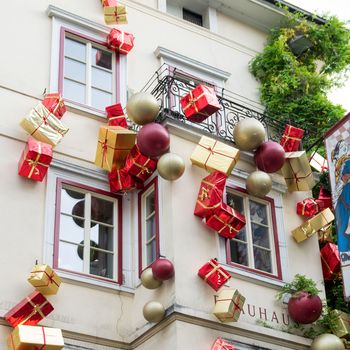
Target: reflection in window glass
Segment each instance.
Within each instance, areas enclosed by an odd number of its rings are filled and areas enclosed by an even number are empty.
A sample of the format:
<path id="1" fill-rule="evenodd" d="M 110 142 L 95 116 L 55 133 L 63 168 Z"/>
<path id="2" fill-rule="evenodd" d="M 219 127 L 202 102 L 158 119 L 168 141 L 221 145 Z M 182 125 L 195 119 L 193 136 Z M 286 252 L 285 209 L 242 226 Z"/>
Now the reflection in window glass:
<path id="1" fill-rule="evenodd" d="M 112 55 L 110 52 L 93 47 L 92 48 L 92 53 L 91 57 L 92 65 L 102 67 L 107 69 L 110 70 L 112 69 Z"/>
<path id="2" fill-rule="evenodd" d="M 64 53 L 66 57 L 69 57 L 82 62 L 86 62 L 86 44 L 82 43 L 71 38 L 66 37 L 65 40 Z"/>

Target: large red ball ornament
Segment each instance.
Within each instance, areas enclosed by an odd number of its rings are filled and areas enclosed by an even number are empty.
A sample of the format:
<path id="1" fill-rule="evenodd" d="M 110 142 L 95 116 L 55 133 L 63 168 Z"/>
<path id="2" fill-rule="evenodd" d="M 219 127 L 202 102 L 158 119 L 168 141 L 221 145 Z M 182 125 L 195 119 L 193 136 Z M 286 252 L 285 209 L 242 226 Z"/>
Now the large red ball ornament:
<path id="1" fill-rule="evenodd" d="M 170 260 L 161 258 L 161 259 L 156 260 L 152 265 L 152 271 L 155 278 L 162 281 L 167 280 L 173 277 L 175 272 L 174 267 L 171 261 Z"/>
<path id="2" fill-rule="evenodd" d="M 288 303 L 288 311 L 291 318 L 296 322 L 302 324 L 308 324 L 313 322 L 317 320 L 321 316 L 322 310 L 322 302 L 319 296 L 315 295 L 311 295 L 306 292 L 302 291 L 294 294 L 290 299 Z"/>
<path id="3" fill-rule="evenodd" d="M 254 159 L 257 166 L 259 170 L 264 171 L 270 173 L 276 172 L 281 169 L 284 163 L 285 159 L 285 151 L 281 145 L 273 141 L 268 141 L 261 144 L 256 151 L 254 155 Z"/>
<path id="4" fill-rule="evenodd" d="M 157 123 L 149 123 L 142 127 L 138 133 L 137 138 L 137 144 L 139 148 L 141 153 L 147 156 L 152 157 L 158 157 L 162 155 L 168 151 L 170 143 L 170 137 L 168 132 L 165 127 Z"/>

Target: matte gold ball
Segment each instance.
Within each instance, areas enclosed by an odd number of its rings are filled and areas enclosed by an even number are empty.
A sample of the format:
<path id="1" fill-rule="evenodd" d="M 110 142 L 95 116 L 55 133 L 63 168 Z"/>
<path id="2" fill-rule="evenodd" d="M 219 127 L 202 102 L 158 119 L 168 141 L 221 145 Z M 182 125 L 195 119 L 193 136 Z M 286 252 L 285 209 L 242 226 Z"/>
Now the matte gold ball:
<path id="1" fill-rule="evenodd" d="M 126 107 L 127 113 L 129 118 L 135 123 L 139 125 L 144 125 L 153 122 L 156 118 L 158 114 L 160 109 L 157 101 L 155 97 L 149 93 L 144 92 L 140 92 L 133 95 L 128 101 Z"/>
<path id="2" fill-rule="evenodd" d="M 331 334 L 322 334 L 314 339 L 311 345 L 310 350 L 344 350 L 345 348 L 344 344 L 341 340 L 340 338 L 335 335 Z"/>
<path id="3" fill-rule="evenodd" d="M 143 311 L 143 315 L 145 319 L 149 322 L 153 322 L 154 323 L 160 322 L 165 316 L 165 309 L 163 305 L 159 302 L 155 301 L 150 301 L 144 305 Z"/>
<path id="4" fill-rule="evenodd" d="M 163 155 L 162 155 L 159 160 L 157 165 L 157 169 L 160 176 L 165 179 L 171 181 L 172 181 L 176 180 L 182 176 L 185 170 L 185 164 L 182 158 L 176 154 L 172 153 L 167 153 Z"/>
<path id="5" fill-rule="evenodd" d="M 248 177 L 246 181 L 246 188 L 249 194 L 258 197 L 265 197 L 270 191 L 272 187 L 272 182 L 271 178 L 266 172 L 260 171 L 253 171 Z"/>
<path id="6" fill-rule="evenodd" d="M 144 270 L 141 275 L 141 283 L 145 288 L 150 289 L 155 289 L 161 286 L 162 285 L 162 281 L 156 279 L 153 275 L 152 268 L 148 268 Z"/>
<path id="7" fill-rule="evenodd" d="M 242 150 L 251 151 L 257 148 L 265 139 L 266 135 L 264 126 L 261 122 L 253 118 L 245 118 L 237 123 L 234 129 L 233 133 L 234 141 L 237 147 Z"/>

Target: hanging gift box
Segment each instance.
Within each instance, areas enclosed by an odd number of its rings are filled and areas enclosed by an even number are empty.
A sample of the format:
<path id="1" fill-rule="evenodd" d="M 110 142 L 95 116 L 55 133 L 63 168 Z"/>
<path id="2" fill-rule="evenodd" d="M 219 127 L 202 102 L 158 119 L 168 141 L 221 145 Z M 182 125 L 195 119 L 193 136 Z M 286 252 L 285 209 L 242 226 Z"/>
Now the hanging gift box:
<path id="1" fill-rule="evenodd" d="M 59 119 L 61 119 L 66 111 L 66 107 L 65 106 L 64 101 L 60 93 L 50 93 L 52 94 L 47 94 L 42 102 L 43 105 L 53 114 Z"/>
<path id="2" fill-rule="evenodd" d="M 323 275 L 325 281 L 333 280 L 336 275 L 340 272 L 341 266 L 340 256 L 338 248 L 338 246 L 332 243 L 327 243 L 320 251 L 321 255 L 321 259 Z"/>
<path id="3" fill-rule="evenodd" d="M 194 211 L 194 215 L 204 218 L 209 216 L 213 214 L 215 210 L 221 205 L 222 199 L 227 177 L 227 175 L 223 173 L 218 171 L 214 171 L 209 175 L 202 180 L 201 183 Z"/>
<path id="4" fill-rule="evenodd" d="M 221 291 L 216 298 L 215 305 L 213 313 L 221 322 L 234 322 L 238 321 L 244 305 L 246 298 L 236 289 L 226 289 Z"/>
<path id="5" fill-rule="evenodd" d="M 308 198 L 297 203 L 297 214 L 300 215 L 307 217 L 311 217 L 315 215 L 321 211 L 323 208 L 324 210 L 322 203 L 319 203 L 322 205 L 319 205 L 318 201 L 312 198 Z"/>
<path id="6" fill-rule="evenodd" d="M 226 175 L 230 175 L 239 158 L 239 150 L 233 147 L 205 136 L 202 136 L 198 144 L 193 152 L 191 156 L 191 163 L 205 169 L 210 172 L 217 170 L 222 172 L 226 174 Z"/>
<path id="7" fill-rule="evenodd" d="M 115 0 L 101 0 L 101 2 L 103 7 L 108 6 L 117 6 L 117 1 Z"/>
<path id="8" fill-rule="evenodd" d="M 124 168 L 120 169 L 114 169 L 110 172 L 108 176 L 109 176 L 110 192 L 114 193 L 119 192 L 124 192 L 129 191 L 135 188 L 136 184 L 135 185 L 135 181 L 132 176 L 128 173 L 128 169 L 127 168 Z"/>
<path id="9" fill-rule="evenodd" d="M 110 126 L 106 127 L 100 127 L 96 152 L 95 163 L 98 166 L 108 171 L 112 171 L 112 168 L 120 168 L 124 166 L 125 160 L 128 155 L 135 144 L 136 134 L 135 132 L 119 126 Z"/>
<path id="10" fill-rule="evenodd" d="M 120 103 L 109 106 L 108 105 L 105 109 L 107 114 L 108 121 L 108 125 L 111 126 L 120 126 L 126 128 L 128 128 L 128 126 L 124 112 L 122 107 Z"/>
<path id="11" fill-rule="evenodd" d="M 231 277 L 229 273 L 222 267 L 218 264 L 216 260 L 212 259 L 204 265 L 199 269 L 198 274 L 204 281 L 216 291 L 218 291 Z"/>
<path id="12" fill-rule="evenodd" d="M 217 338 L 211 349 L 212 350 L 236 350 L 236 348 L 234 346 L 220 338 Z"/>
<path id="13" fill-rule="evenodd" d="M 32 136 L 39 141 L 55 146 L 60 142 L 63 137 L 68 131 L 69 129 L 64 126 L 59 119 L 54 116 L 41 102 L 37 106 L 30 111 L 29 115 L 22 119 L 20 126 Z"/>
<path id="14" fill-rule="evenodd" d="M 56 273 L 49 265 L 35 265 L 32 270 L 28 278 L 28 282 L 38 291 L 45 295 L 52 295 L 57 294 L 61 281 L 60 277 Z"/>
<path id="15" fill-rule="evenodd" d="M 51 328 L 39 326 L 30 326 L 18 325 L 12 332 L 8 337 L 8 350 L 37 350 L 41 349 L 50 350 L 61 350 L 64 346 L 64 341 L 61 329 Z"/>
<path id="16" fill-rule="evenodd" d="M 334 220 L 334 216 L 331 210 L 327 208 L 316 215 L 292 231 L 292 234 L 294 238 L 298 243 L 303 241 L 309 238 L 322 228 L 326 226 Z"/>
<path id="17" fill-rule="evenodd" d="M 24 324 L 25 325 L 35 325 L 39 322 L 46 316 L 51 313 L 54 309 L 47 299 L 38 291 L 34 291 L 10 310 L 4 315 L 5 320 L 13 327 Z"/>
<path id="18" fill-rule="evenodd" d="M 298 151 L 301 140 L 304 134 L 304 130 L 303 129 L 297 128 L 287 124 L 285 127 L 285 129 L 280 142 L 281 146 L 283 147 L 286 152 L 291 152 Z"/>
<path id="19" fill-rule="evenodd" d="M 334 321 L 331 326 L 332 332 L 337 336 L 341 338 L 346 338 L 344 339 L 350 340 L 350 314 L 343 312 L 339 310 L 332 310 L 331 312 L 331 316 Z"/>
<path id="20" fill-rule="evenodd" d="M 218 234 L 226 238 L 233 239 L 246 224 L 245 217 L 237 211 L 232 208 L 225 203 L 221 203 L 221 205 L 216 209 L 214 214 L 207 218 L 205 222 L 207 226 L 218 232 Z"/>
<path id="21" fill-rule="evenodd" d="M 134 45 L 134 36 L 130 33 L 125 32 L 118 29 L 113 28 L 110 32 L 107 37 L 107 43 L 109 48 L 117 51 L 124 54 L 128 54 L 132 49 Z"/>
<path id="22" fill-rule="evenodd" d="M 193 122 L 197 122 L 199 123 L 203 121 L 211 115 L 220 110 L 221 106 L 218 100 L 215 92 L 213 88 L 203 85 L 199 85 L 185 96 L 181 98 L 180 103 L 185 114 L 186 118 Z"/>
<path id="23" fill-rule="evenodd" d="M 326 159 L 318 153 L 314 151 L 313 155 L 310 160 L 310 165 L 316 170 L 320 172 L 322 172 L 328 170 L 328 163 Z"/>
<path id="24" fill-rule="evenodd" d="M 333 207 L 331 195 L 328 191 L 326 191 L 321 185 L 318 197 L 318 200 L 319 204 L 322 203 L 323 208 L 328 208 L 332 209 Z"/>
<path id="25" fill-rule="evenodd" d="M 116 5 L 118 6 L 105 6 L 104 9 L 104 15 L 105 23 L 109 25 L 116 24 L 126 24 L 128 23 L 127 14 L 127 10 L 125 6 L 121 5 Z"/>
<path id="26" fill-rule="evenodd" d="M 315 183 L 311 168 L 304 150 L 299 152 L 291 152 L 286 154 L 285 162 L 281 170 L 286 182 L 289 192 L 298 191 L 308 191 L 312 189 Z"/>
<path id="27" fill-rule="evenodd" d="M 18 175 L 37 181 L 43 181 L 46 175 L 49 166 L 52 160 L 52 146 L 48 144 L 40 142 L 31 137 L 28 138 L 27 144 L 21 156 L 18 166 Z"/>
<path id="28" fill-rule="evenodd" d="M 333 243 L 332 230 L 332 224 L 330 224 L 320 229 L 318 232 L 319 241 L 322 243 L 324 243 L 328 242 Z"/>

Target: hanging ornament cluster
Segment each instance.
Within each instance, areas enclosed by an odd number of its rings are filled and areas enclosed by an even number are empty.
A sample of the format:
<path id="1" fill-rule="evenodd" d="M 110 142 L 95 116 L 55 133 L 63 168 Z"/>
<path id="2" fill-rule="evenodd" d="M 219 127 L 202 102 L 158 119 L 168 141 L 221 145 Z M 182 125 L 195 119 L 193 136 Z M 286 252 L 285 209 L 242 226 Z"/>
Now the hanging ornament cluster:
<path id="1" fill-rule="evenodd" d="M 39 322 L 51 313 L 54 309 L 50 302 L 46 299 L 45 295 L 53 295 L 57 293 L 61 283 L 61 281 L 59 277 L 49 265 L 35 265 L 32 270 L 28 278 L 28 282 L 36 289 L 4 315 L 5 320 L 14 328 L 8 338 L 8 350 L 17 350 L 36 347 L 37 348 L 49 347 L 53 350 L 59 350 L 63 348 L 64 342 L 61 329 L 59 329 L 37 326 Z"/>

